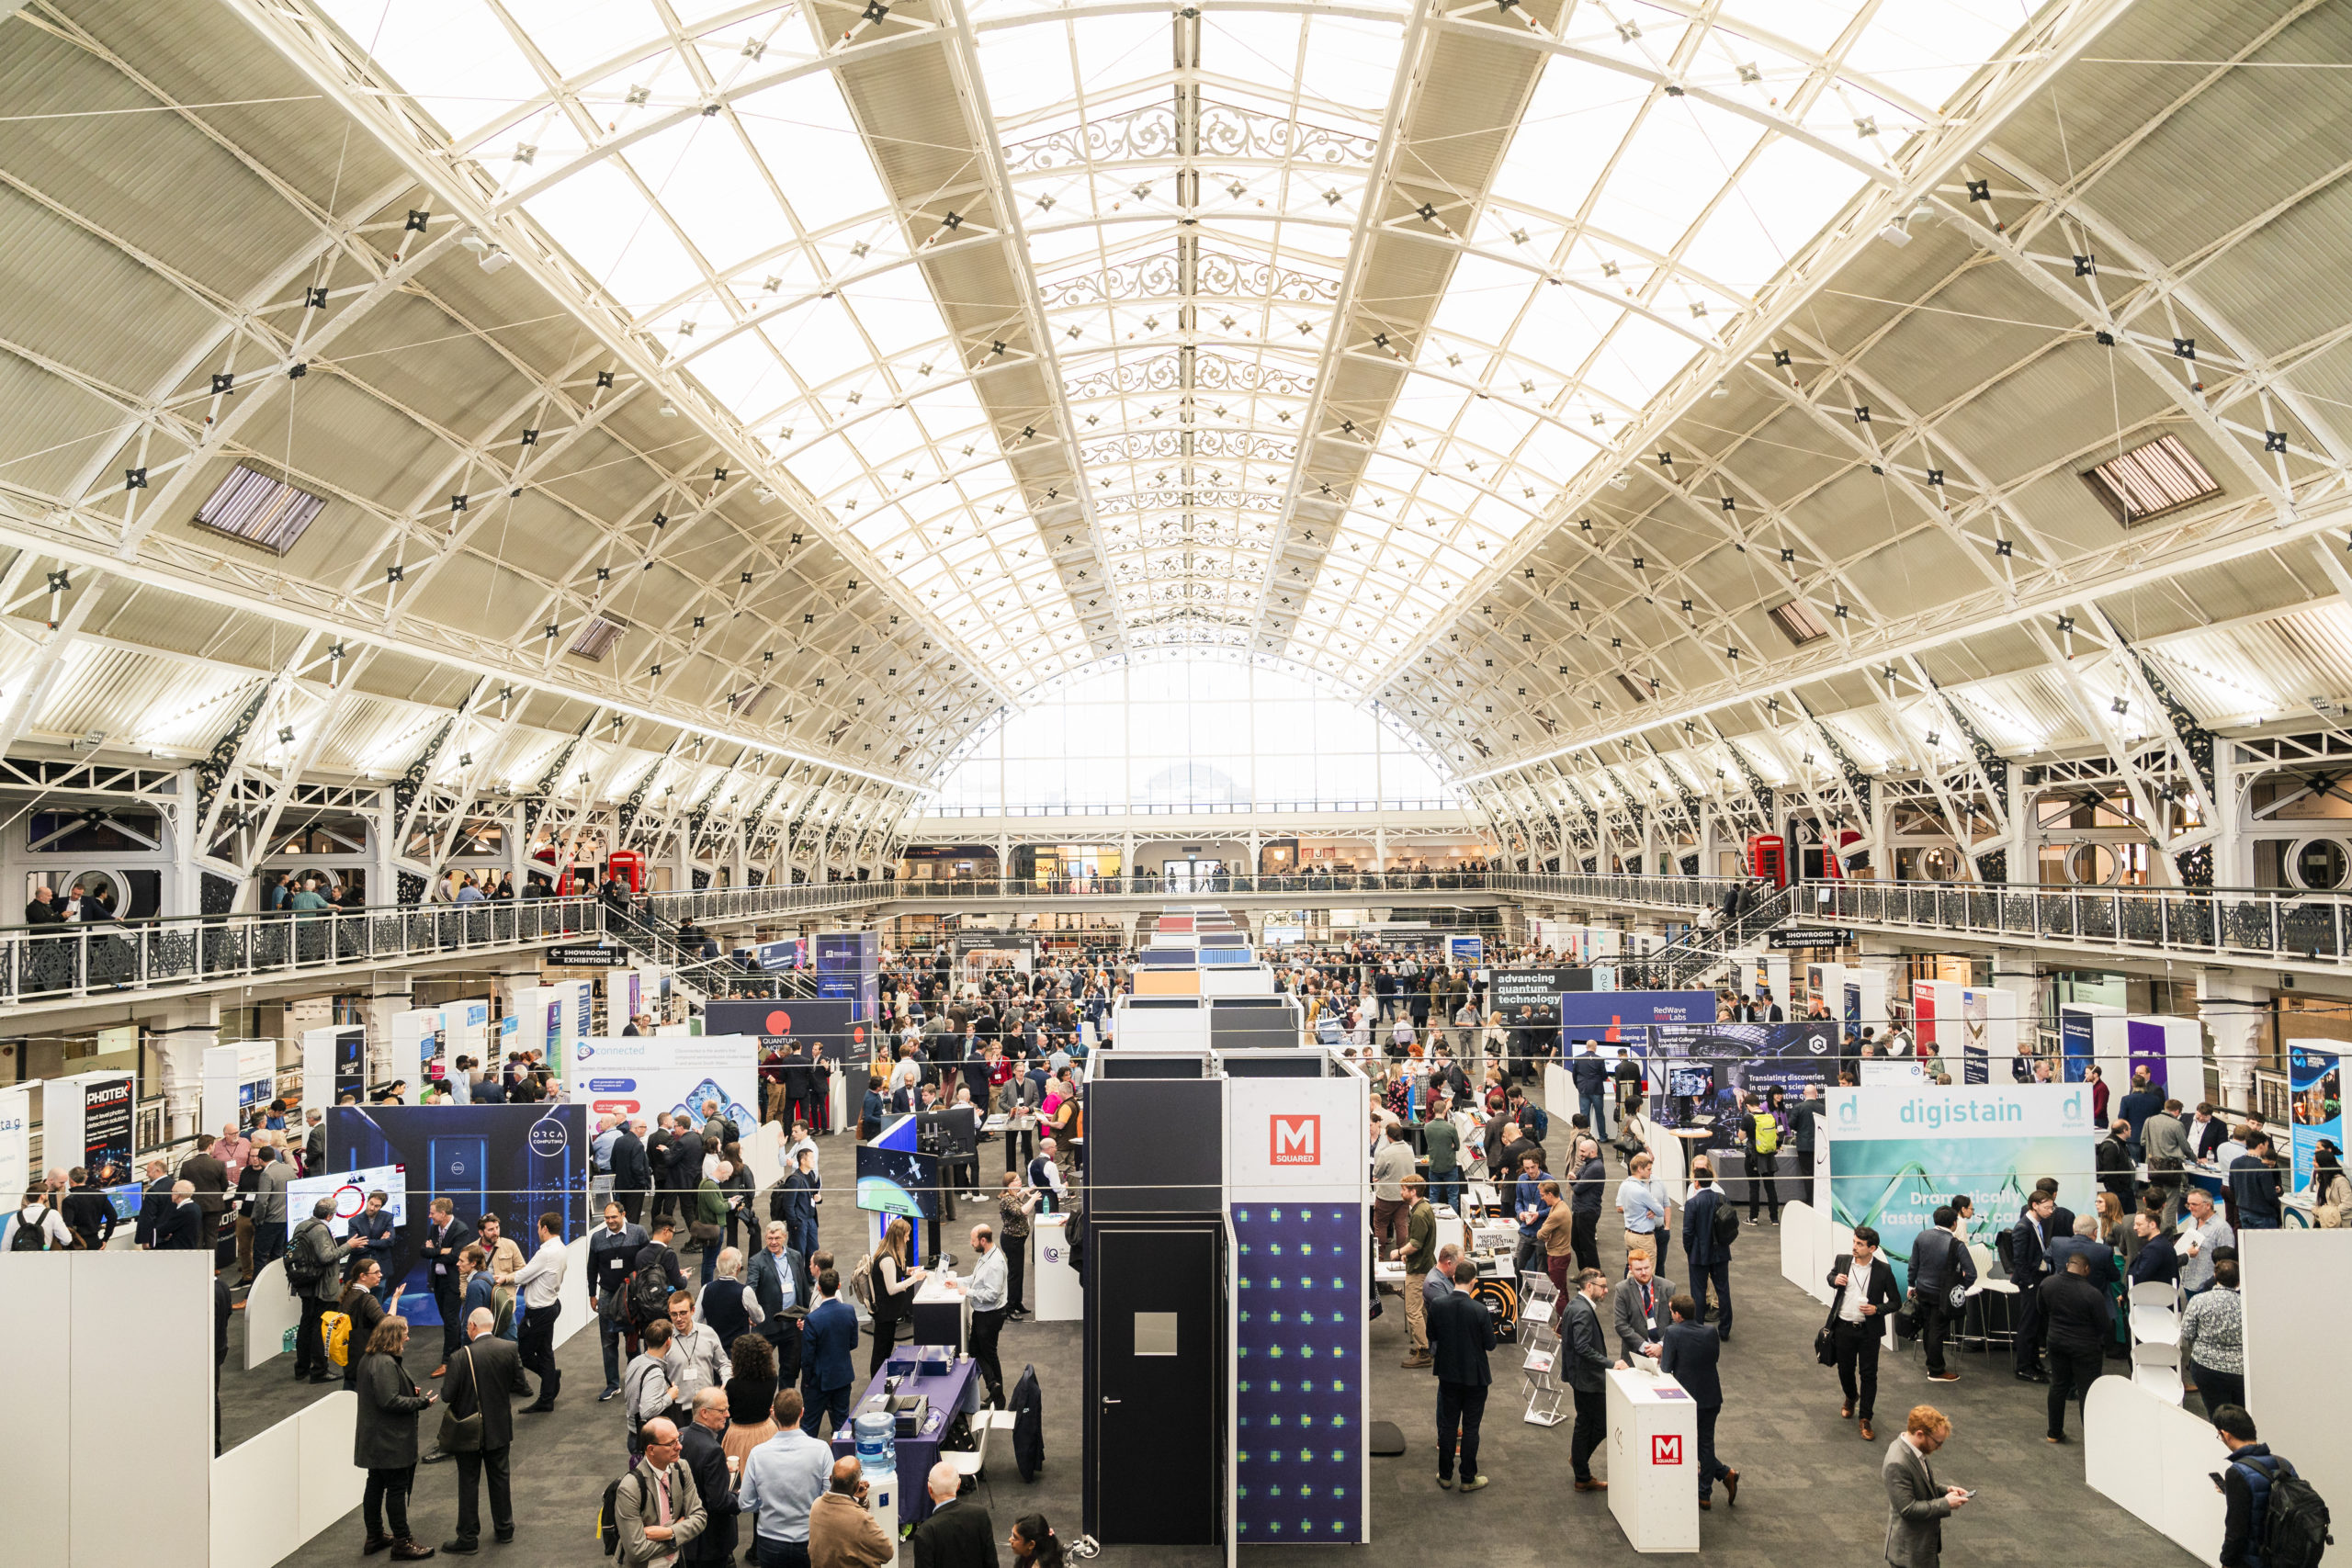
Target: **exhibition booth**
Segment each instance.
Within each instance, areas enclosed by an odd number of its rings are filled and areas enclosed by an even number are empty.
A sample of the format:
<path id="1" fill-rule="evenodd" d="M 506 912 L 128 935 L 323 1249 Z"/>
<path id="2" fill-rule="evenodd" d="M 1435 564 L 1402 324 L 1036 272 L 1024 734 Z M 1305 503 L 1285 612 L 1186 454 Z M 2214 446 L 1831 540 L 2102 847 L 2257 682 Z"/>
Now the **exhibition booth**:
<path id="1" fill-rule="evenodd" d="M 210 1045 L 204 1050 L 201 1061 L 201 1132 L 215 1134 L 232 1123 L 241 1130 L 252 1126 L 274 1095 L 277 1043 L 270 1040 L 251 1040 Z"/>

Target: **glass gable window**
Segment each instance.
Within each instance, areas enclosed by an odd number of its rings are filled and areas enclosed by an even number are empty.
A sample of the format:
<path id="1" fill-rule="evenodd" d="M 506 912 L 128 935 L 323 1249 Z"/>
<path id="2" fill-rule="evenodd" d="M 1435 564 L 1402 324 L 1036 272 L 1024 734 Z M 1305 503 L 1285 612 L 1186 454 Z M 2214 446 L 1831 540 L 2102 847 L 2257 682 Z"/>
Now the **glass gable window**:
<path id="1" fill-rule="evenodd" d="M 940 814 L 1458 808 L 1459 803 L 1428 750 L 1376 708 L 1356 705 L 1304 675 L 1210 649 L 1135 657 L 1069 677 L 974 739 L 946 775 L 932 809 Z"/>

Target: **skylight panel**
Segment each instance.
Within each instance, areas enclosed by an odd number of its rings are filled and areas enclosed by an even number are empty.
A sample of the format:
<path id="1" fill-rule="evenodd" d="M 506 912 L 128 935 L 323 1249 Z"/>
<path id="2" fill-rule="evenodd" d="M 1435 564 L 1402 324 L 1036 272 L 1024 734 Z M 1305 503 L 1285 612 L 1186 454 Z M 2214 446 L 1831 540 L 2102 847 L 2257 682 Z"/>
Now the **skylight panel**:
<path id="1" fill-rule="evenodd" d="M 325 12 L 412 95 L 415 105 L 458 141 L 542 93 L 541 79 L 490 8 L 476 0 L 414 0 L 389 6 L 380 0 L 326 0 Z"/>
<path id="2" fill-rule="evenodd" d="M 764 329 L 797 378 L 808 386 L 821 387 L 857 369 L 870 367 L 874 363 L 854 322 L 838 300 L 818 299 L 806 302 L 787 313 L 766 320 Z"/>
<path id="3" fill-rule="evenodd" d="M 695 116 L 630 146 L 625 155 L 690 243 L 715 269 L 726 272 L 797 238 L 768 186 L 763 175 L 730 125 L 719 117 Z"/>
<path id="4" fill-rule="evenodd" d="M 624 621 L 600 613 L 588 615 L 580 626 L 567 649 L 568 653 L 594 660 L 602 660 L 628 629 Z"/>
<path id="5" fill-rule="evenodd" d="M 579 170 L 526 201 L 526 209 L 633 317 L 666 301 L 689 293 L 703 283 L 703 274 L 619 168 L 607 160 Z"/>
<path id="6" fill-rule="evenodd" d="M 1634 123 L 1646 95 L 1646 85 L 1600 67 L 1555 55 L 1548 61 L 1495 183 L 1495 195 L 1567 218 L 1577 213 Z"/>
<path id="7" fill-rule="evenodd" d="M 828 229 L 859 215 L 888 211 L 888 198 L 831 73 L 819 70 L 736 100 L 733 114 L 781 187 L 796 219 L 808 231 Z"/>
<path id="8" fill-rule="evenodd" d="M 1828 636 L 1828 628 L 1810 605 L 1800 598 L 1772 607 L 1768 613 L 1776 626 L 1793 646 L 1801 647 Z"/>
<path id="9" fill-rule="evenodd" d="M 2222 494 L 2222 488 L 2178 437 L 2167 434 L 2097 466 L 2080 476 L 2120 524 L 2128 527 L 2198 504 Z"/>
<path id="10" fill-rule="evenodd" d="M 236 466 L 196 513 L 195 522 L 205 529 L 284 556 L 291 549 L 325 506 L 325 499 L 243 463 Z"/>

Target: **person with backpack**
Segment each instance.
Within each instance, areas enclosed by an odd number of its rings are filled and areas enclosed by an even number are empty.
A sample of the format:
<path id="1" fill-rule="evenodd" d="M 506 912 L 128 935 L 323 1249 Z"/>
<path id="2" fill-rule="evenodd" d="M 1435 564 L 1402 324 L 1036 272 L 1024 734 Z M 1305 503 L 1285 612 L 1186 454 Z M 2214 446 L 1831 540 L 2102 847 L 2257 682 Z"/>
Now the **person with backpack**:
<path id="1" fill-rule="evenodd" d="M 656 1218 L 650 1227 L 650 1237 L 638 1253 L 625 1287 L 625 1307 L 628 1319 L 640 1335 L 652 1321 L 667 1321 L 671 1295 L 685 1288 L 685 1277 L 671 1241 L 674 1234 L 674 1222 L 666 1215 Z"/>
<path id="2" fill-rule="evenodd" d="M 608 1517 L 613 1534 L 606 1546 L 628 1568 L 666 1568 L 679 1562 L 682 1549 L 703 1532 L 708 1523 L 706 1505 L 698 1494 L 690 1467 L 683 1461 L 680 1430 L 673 1419 L 658 1418 L 646 1424 L 642 1460 L 614 1483 Z"/>
<path id="3" fill-rule="evenodd" d="M 349 1247 L 335 1240 L 329 1224 L 335 1209 L 332 1198 L 322 1198 L 314 1203 L 311 1215 L 299 1225 L 291 1237 L 285 1265 L 289 1290 L 300 1299 L 300 1316 L 296 1337 L 295 1377 L 321 1384 L 333 1381 L 322 1332 L 322 1320 L 328 1308 L 339 1300 L 344 1287 L 339 1260 Z"/>
<path id="4" fill-rule="evenodd" d="M 11 1228 L 6 1250 L 13 1252 L 70 1249 L 74 1239 L 57 1210 L 49 1205 L 46 1193 L 38 1187 L 28 1190 Z"/>
<path id="5" fill-rule="evenodd" d="M 1745 1148 L 1745 1168 L 1748 1183 L 1748 1224 L 1758 1224 L 1759 1199 L 1769 1205 L 1772 1224 L 1779 1224 L 1781 1201 L 1775 1175 L 1781 1132 L 1778 1118 L 1751 1092 L 1746 1096 L 1740 1131 Z"/>
<path id="6" fill-rule="evenodd" d="M 1702 1325 L 1707 1322 L 1710 1285 L 1719 1304 L 1713 1326 L 1720 1340 L 1729 1339 L 1734 1313 L 1728 1278 L 1732 1246 L 1741 1233 L 1737 1213 L 1715 1182 L 1712 1166 L 1702 1158 L 1692 1161 L 1690 1175 L 1695 1187 L 1683 1206 L 1683 1243 L 1694 1310 L 1690 1322 Z"/>
<path id="7" fill-rule="evenodd" d="M 2220 1477 L 2225 1502 L 2224 1532 L 2218 1558 L 2221 1568 L 2314 1568 L 2329 1540 L 2329 1509 L 2315 1489 L 2295 1471 L 2295 1467 L 2257 1439 L 2256 1425 L 2244 1406 L 2224 1404 L 2212 1413 L 2213 1425 L 2231 1459 Z"/>
<path id="8" fill-rule="evenodd" d="M 644 1325 L 641 1350 L 623 1373 L 623 1392 L 625 1437 L 633 1461 L 643 1450 L 646 1429 L 659 1418 L 677 1416 L 684 1407 L 669 1357 L 673 1327 L 666 1316 Z"/>

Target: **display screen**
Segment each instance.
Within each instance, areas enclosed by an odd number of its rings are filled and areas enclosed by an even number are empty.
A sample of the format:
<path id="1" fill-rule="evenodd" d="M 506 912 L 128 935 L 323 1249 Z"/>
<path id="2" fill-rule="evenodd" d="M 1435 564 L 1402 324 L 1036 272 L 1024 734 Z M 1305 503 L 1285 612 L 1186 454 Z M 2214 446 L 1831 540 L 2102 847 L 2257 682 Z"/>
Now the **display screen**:
<path id="1" fill-rule="evenodd" d="M 338 1240 L 348 1235 L 349 1221 L 363 1209 L 368 1192 L 382 1190 L 387 1195 L 386 1209 L 399 1227 L 405 1224 L 409 1206 L 406 1167 L 396 1164 L 358 1168 L 343 1174 L 329 1174 L 293 1179 L 287 1186 L 288 1235 L 301 1221 L 309 1218 L 317 1201 L 322 1197 L 334 1199 L 335 1208 L 328 1226 Z"/>
<path id="2" fill-rule="evenodd" d="M 1668 1092 L 1672 1096 L 1681 1098 L 1697 1098 L 1712 1096 L 1714 1085 L 1713 1069 L 1705 1066 L 1674 1066 L 1668 1069 Z"/>

